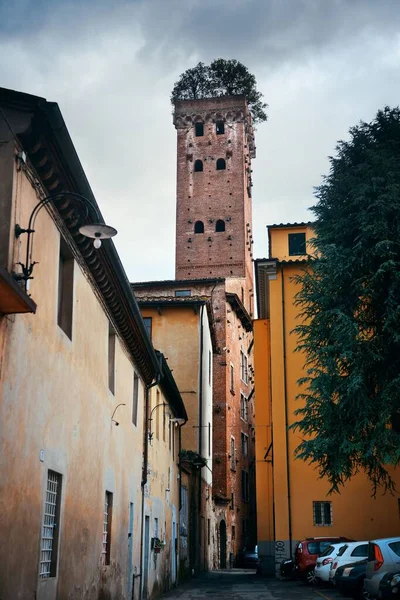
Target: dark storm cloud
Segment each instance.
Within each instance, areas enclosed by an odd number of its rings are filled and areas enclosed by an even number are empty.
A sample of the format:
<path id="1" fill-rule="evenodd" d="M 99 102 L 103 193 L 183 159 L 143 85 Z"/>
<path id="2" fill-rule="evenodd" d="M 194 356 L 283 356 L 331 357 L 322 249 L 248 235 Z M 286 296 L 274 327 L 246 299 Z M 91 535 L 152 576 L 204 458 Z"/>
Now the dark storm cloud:
<path id="1" fill-rule="evenodd" d="M 334 152 L 336 139 L 345 138 L 349 127 L 361 119 L 371 120 L 379 107 L 399 103 L 400 93 L 400 0 L 14 0 L 0 0 L 0 85 L 33 94 L 58 102 L 85 170 L 106 220 L 119 230 L 116 243 L 125 267 L 133 280 L 173 278 L 176 165 L 176 143 L 169 98 L 174 83 L 185 69 L 218 57 L 239 59 L 253 72 L 269 106 L 269 120 L 257 129 L 257 159 L 254 163 L 254 221 L 255 255 L 266 254 L 265 227 L 266 223 L 308 220 L 307 208 L 313 204 L 312 190 L 329 167 L 326 157 Z"/>
<path id="2" fill-rule="evenodd" d="M 390 36 L 399 31 L 400 23 L 400 0 L 138 0 L 123 1 L 89 0 L 18 0 L 9 3 L 4 0 L 0 3 L 0 35 L 22 38 L 26 36 L 38 37 L 60 35 L 59 42 L 62 46 L 78 43 L 80 35 L 92 31 L 94 44 L 99 28 L 115 28 L 116 38 L 119 31 L 127 31 L 132 28 L 132 35 L 139 28 L 145 40 L 140 53 L 141 60 L 148 60 L 162 52 L 166 60 L 177 59 L 183 52 L 187 57 L 198 56 L 207 61 L 221 55 L 237 58 L 253 65 L 262 65 L 266 68 L 273 68 L 285 61 L 297 61 L 304 53 L 317 51 L 333 43 L 350 42 L 359 36 Z"/>

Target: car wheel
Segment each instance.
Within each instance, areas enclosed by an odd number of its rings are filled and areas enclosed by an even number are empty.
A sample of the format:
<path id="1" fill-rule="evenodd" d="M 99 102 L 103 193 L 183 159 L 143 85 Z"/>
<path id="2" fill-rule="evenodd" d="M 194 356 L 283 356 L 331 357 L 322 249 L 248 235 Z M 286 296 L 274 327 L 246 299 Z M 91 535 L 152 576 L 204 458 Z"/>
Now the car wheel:
<path id="1" fill-rule="evenodd" d="M 317 578 L 316 578 L 314 569 L 310 569 L 310 570 L 306 572 L 305 579 L 308 585 L 316 585 L 317 583 Z"/>
<path id="2" fill-rule="evenodd" d="M 372 596 L 368 591 L 366 591 L 363 586 L 360 590 L 359 599 L 362 600 L 372 600 L 376 597 Z"/>

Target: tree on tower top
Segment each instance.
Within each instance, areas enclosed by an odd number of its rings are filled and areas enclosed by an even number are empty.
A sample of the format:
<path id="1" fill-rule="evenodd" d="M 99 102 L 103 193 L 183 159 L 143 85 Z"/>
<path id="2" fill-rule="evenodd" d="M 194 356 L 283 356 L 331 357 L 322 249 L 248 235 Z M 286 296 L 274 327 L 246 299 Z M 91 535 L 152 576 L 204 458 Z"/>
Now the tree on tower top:
<path id="1" fill-rule="evenodd" d="M 178 100 L 199 99 L 218 97 L 229 95 L 245 95 L 254 123 L 259 123 L 267 120 L 266 112 L 267 104 L 262 102 L 263 95 L 257 90 L 255 78 L 242 63 L 234 59 L 228 60 L 220 58 L 215 60 L 208 66 L 200 62 L 193 68 L 186 70 L 175 84 L 171 96 L 172 103 Z"/>

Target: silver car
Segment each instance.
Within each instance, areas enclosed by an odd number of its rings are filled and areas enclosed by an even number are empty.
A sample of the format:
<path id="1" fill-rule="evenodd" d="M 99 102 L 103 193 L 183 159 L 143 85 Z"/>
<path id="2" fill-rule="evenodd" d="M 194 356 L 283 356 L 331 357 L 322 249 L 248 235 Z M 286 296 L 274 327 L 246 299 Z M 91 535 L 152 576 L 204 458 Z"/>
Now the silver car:
<path id="1" fill-rule="evenodd" d="M 384 575 L 389 572 L 395 572 L 400 570 L 400 537 L 379 539 L 369 542 L 366 575 L 364 582 L 364 589 L 370 598 L 380 598 L 379 585 Z"/>

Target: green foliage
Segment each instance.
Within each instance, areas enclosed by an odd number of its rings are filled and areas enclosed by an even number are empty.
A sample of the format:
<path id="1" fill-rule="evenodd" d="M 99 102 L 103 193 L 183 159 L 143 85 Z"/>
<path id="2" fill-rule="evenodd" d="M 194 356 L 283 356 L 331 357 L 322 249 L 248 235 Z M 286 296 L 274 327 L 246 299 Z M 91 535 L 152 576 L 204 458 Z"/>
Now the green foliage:
<path id="1" fill-rule="evenodd" d="M 245 95 L 255 124 L 267 120 L 265 111 L 266 104 L 262 102 L 262 94 L 257 91 L 255 78 L 242 63 L 236 60 L 226 60 L 221 58 L 214 60 L 208 67 L 200 61 L 196 67 L 186 70 L 175 84 L 171 96 L 171 100 L 173 104 L 176 100 L 197 99 L 229 95 Z"/>
<path id="2" fill-rule="evenodd" d="M 394 491 L 394 484 L 388 469 L 388 465 L 398 465 L 400 458 L 400 435 L 396 433 L 400 411 L 400 110 L 384 108 L 371 123 L 361 123 L 350 130 L 350 141 L 338 143 L 336 157 L 330 159 L 331 165 L 330 173 L 316 191 L 317 203 L 312 209 L 316 217 L 314 246 L 316 258 L 310 258 L 310 268 L 296 279 L 300 287 L 295 299 L 301 313 L 301 323 L 296 329 L 300 341 L 298 349 L 306 354 L 306 376 L 299 382 L 305 391 L 299 397 L 306 402 L 296 413 L 298 419 L 293 427 L 305 436 L 296 451 L 298 457 L 315 465 L 322 477 L 328 477 L 332 491 L 336 491 L 360 470 L 366 473 L 371 482 L 374 496 L 378 488 Z"/>

